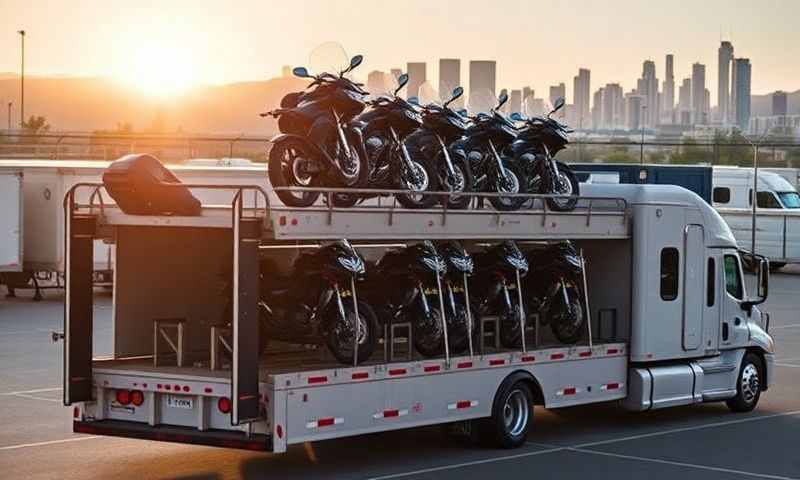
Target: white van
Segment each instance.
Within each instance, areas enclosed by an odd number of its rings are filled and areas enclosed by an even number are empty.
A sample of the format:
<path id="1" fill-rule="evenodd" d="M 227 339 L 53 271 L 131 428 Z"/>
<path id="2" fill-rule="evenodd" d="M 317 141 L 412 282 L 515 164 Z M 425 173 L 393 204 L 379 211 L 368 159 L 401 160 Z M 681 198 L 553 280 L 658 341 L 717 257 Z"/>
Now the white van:
<path id="1" fill-rule="evenodd" d="M 800 196 L 794 186 L 778 173 L 758 170 L 758 190 L 756 194 L 757 219 L 756 230 L 756 252 L 769 258 L 773 269 L 781 268 L 787 263 L 800 263 Z M 746 249 L 752 249 L 752 223 L 753 169 L 736 167 L 713 167 L 713 188 L 712 195 L 713 205 L 728 223 L 739 245 Z"/>

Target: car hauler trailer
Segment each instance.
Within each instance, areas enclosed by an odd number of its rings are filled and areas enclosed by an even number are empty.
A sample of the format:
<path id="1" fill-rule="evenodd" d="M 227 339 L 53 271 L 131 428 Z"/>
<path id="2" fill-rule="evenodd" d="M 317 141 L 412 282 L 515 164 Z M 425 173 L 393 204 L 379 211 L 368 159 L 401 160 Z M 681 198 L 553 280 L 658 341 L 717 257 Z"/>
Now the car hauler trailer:
<path id="1" fill-rule="evenodd" d="M 461 422 L 509 447 L 521 444 L 532 424 L 531 404 L 554 408 L 613 401 L 637 411 L 726 399 L 733 410 L 751 410 L 772 380 L 773 342 L 768 333 L 768 316 L 754 305 L 766 298 L 768 268 L 761 262 L 758 300 L 746 297 L 739 252 L 730 231 L 718 214 L 697 195 L 677 187 L 652 185 L 586 185 L 574 212 L 552 212 L 540 201 L 540 209 L 500 212 L 489 210 L 406 210 L 385 199 L 363 207 L 335 208 L 323 205 L 295 209 L 267 202 L 260 187 L 216 187 L 232 194 L 229 208 L 205 207 L 197 217 L 127 215 L 112 206 L 77 202 L 81 188 L 104 198 L 100 185 L 76 185 L 65 197 L 67 270 L 64 336 L 64 405 L 73 406 L 74 432 L 284 452 L 291 444 L 427 425 Z M 538 337 L 514 351 L 487 347 L 474 353 L 423 359 L 390 357 L 399 336 L 386 335 L 384 350 L 358 366 L 341 365 L 320 350 L 280 348 L 258 354 L 259 249 L 274 250 L 281 259 L 294 247 L 345 237 L 359 248 L 424 239 L 457 239 L 469 244 L 503 240 L 534 241 L 570 239 L 584 252 L 590 323 L 580 342 L 569 346 Z M 112 357 L 92 359 L 91 243 L 98 236 L 116 241 Z M 230 367 L 220 366 L 218 352 L 230 345 Z M 232 298 L 231 318 L 224 318 L 226 291 Z"/>

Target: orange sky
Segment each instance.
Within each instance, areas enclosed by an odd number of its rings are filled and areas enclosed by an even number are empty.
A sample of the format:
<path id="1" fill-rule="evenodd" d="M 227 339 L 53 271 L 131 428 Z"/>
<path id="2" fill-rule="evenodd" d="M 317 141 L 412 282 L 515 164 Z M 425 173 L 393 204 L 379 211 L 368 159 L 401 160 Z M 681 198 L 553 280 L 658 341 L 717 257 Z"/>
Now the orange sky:
<path id="1" fill-rule="evenodd" d="M 690 73 L 691 62 L 707 63 L 707 86 L 716 99 L 716 58 L 721 29 L 730 33 L 737 55 L 750 57 L 753 67 L 753 93 L 766 93 L 777 89 L 794 90 L 800 88 L 800 34 L 796 25 L 800 14 L 800 0 L 725 1 L 715 0 L 572 0 L 555 2 L 551 0 L 425 0 L 332 0 L 140 1 L 0 0 L 0 72 L 18 72 L 19 52 L 17 29 L 27 29 L 27 71 L 31 74 L 100 75 L 124 78 L 130 85 L 176 91 L 196 83 L 219 83 L 275 77 L 283 64 L 306 64 L 310 50 L 329 39 L 341 42 L 350 54 L 361 53 L 367 58 L 359 73 L 405 65 L 406 61 L 429 61 L 428 76 L 436 82 L 438 57 L 498 60 L 498 87 L 517 88 L 531 84 L 540 96 L 547 96 L 546 87 L 564 80 L 570 98 L 572 78 L 580 66 L 592 69 L 592 90 L 608 82 L 621 82 L 626 91 L 633 87 L 646 57 L 656 60 L 659 79 L 663 80 L 664 54 L 675 53 L 677 83 Z M 464 62 L 461 76 L 466 84 L 467 67 Z"/>

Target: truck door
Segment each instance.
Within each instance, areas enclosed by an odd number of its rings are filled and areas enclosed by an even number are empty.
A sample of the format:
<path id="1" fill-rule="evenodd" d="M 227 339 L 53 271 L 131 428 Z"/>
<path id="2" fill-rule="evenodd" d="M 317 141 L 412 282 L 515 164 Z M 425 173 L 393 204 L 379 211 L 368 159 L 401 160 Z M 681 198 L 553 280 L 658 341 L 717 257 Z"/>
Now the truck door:
<path id="1" fill-rule="evenodd" d="M 741 307 L 741 303 L 746 296 L 741 265 L 738 254 L 732 250 L 724 253 L 722 271 L 724 290 L 722 294 L 720 338 L 720 345 L 731 347 L 743 345 L 748 337 L 748 328 L 745 319 L 746 314 Z"/>
<path id="2" fill-rule="evenodd" d="M 685 351 L 695 350 L 701 345 L 703 333 L 704 287 L 704 249 L 703 226 L 691 224 L 686 226 L 684 230 L 684 253 L 683 308 L 682 314 L 683 320 L 683 337 L 682 344 Z"/>

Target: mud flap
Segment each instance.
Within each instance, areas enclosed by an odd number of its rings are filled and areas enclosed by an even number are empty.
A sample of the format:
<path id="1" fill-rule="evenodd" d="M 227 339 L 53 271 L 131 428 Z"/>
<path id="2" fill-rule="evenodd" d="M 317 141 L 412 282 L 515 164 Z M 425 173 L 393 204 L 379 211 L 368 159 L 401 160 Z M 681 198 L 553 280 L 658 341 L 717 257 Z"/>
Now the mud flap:
<path id="1" fill-rule="evenodd" d="M 242 217 L 242 201 L 235 201 L 233 222 L 234 234 L 233 263 L 234 261 L 233 277 L 233 363 L 231 385 L 232 413 L 231 418 L 232 426 L 250 422 L 260 417 L 258 384 L 259 378 L 259 339 L 258 316 L 259 281 L 259 259 L 258 248 L 261 237 L 261 219 L 253 217 Z"/>
<path id="2" fill-rule="evenodd" d="M 74 402 L 92 401 L 92 358 L 93 286 L 92 282 L 93 260 L 93 244 L 95 228 L 95 216 L 66 215 L 67 220 L 66 224 L 65 247 L 66 256 L 65 275 L 66 300 L 64 306 L 64 361 L 63 384 L 63 403 L 68 406 Z"/>

